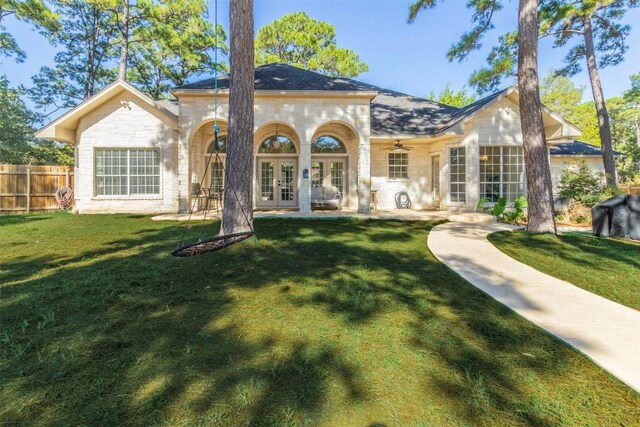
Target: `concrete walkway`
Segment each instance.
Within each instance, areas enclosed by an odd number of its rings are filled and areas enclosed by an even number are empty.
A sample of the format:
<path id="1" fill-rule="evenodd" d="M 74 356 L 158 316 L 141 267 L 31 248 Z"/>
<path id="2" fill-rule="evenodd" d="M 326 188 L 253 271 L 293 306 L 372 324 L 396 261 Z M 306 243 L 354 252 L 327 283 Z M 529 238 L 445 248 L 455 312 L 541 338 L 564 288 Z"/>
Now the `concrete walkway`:
<path id="1" fill-rule="evenodd" d="M 504 224 L 451 222 L 435 227 L 428 236 L 428 245 L 432 253 L 442 262 L 475 286 L 527 319 L 576 348 L 606 370 L 640 393 L 640 312 L 613 302 L 581 289 L 569 283 L 544 274 L 507 256 L 493 246 L 486 238 L 489 233 L 515 228 Z"/>

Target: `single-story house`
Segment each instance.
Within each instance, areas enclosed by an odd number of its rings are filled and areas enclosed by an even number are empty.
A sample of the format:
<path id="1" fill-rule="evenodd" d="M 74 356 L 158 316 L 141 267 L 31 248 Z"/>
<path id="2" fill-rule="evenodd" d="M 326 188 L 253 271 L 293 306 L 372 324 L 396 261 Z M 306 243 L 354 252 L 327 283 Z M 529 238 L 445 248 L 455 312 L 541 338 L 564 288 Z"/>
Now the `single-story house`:
<path id="1" fill-rule="evenodd" d="M 502 195 L 511 200 L 526 192 L 517 88 L 507 88 L 460 109 L 345 78 L 333 78 L 282 64 L 270 64 L 255 68 L 255 94 L 254 171 L 254 209 L 297 209 L 305 213 L 312 209 L 311 196 L 313 187 L 335 187 L 343 196 L 343 205 L 365 213 L 370 210 L 373 197 L 381 209 L 395 208 L 396 194 L 407 192 L 414 209 L 473 210 L 481 197 L 493 202 Z M 72 144 L 75 148 L 75 201 L 78 212 L 188 212 L 198 187 L 191 184 L 203 181 L 206 188 L 223 189 L 224 177 L 221 165 L 213 161 L 205 172 L 205 166 L 212 155 L 214 108 L 214 80 L 208 79 L 172 89 L 173 100 L 154 101 L 123 81 L 115 82 L 49 124 L 37 133 L 38 137 Z M 545 109 L 543 117 L 547 141 L 551 151 L 551 166 L 557 183 L 560 165 L 577 157 L 582 146 L 574 141 L 581 131 L 549 109 Z M 223 158 L 228 119 L 229 78 L 219 77 L 217 115 L 220 126 Z M 602 169 L 602 161 L 593 157 L 593 168 Z"/>

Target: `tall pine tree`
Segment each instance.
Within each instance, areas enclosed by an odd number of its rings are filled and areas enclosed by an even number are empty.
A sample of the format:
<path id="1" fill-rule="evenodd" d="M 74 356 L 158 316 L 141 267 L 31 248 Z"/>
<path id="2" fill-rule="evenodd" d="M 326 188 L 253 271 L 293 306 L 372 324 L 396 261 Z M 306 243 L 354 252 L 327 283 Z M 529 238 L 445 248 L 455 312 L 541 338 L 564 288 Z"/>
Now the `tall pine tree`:
<path id="1" fill-rule="evenodd" d="M 510 33 L 502 37 L 499 44 L 492 51 L 494 65 L 498 64 L 506 58 L 506 64 L 501 65 L 512 71 L 517 51 L 517 69 L 520 104 L 520 116 L 526 177 L 529 220 L 527 230 L 530 233 L 556 232 L 554 216 L 551 178 L 542 120 L 537 69 L 537 58 L 538 50 L 537 41 L 538 21 L 537 16 L 538 0 L 520 0 L 518 15 L 518 31 Z M 449 60 L 463 60 L 480 47 L 483 36 L 494 27 L 492 21 L 496 12 L 502 9 L 502 2 L 498 0 L 470 0 L 466 5 L 474 11 L 472 28 L 462 36 L 458 42 L 451 47 L 447 55 Z M 409 8 L 409 22 L 412 23 L 421 12 L 437 6 L 438 0 L 416 0 Z M 505 45 L 507 50 L 501 50 Z"/>

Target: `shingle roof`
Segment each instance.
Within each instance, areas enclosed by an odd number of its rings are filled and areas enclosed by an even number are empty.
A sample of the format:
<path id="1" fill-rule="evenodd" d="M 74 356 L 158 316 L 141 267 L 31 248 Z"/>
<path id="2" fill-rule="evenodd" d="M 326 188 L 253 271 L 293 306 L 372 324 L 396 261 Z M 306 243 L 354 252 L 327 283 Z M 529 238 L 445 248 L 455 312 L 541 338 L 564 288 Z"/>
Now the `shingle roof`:
<path id="1" fill-rule="evenodd" d="M 261 66 L 255 68 L 255 90 L 262 90 L 293 91 L 299 90 L 338 91 L 376 91 L 375 87 L 370 85 L 346 78 L 332 78 L 318 73 L 279 63 L 274 63 Z M 175 88 L 176 90 L 189 89 L 213 89 L 215 82 L 213 78 L 185 85 Z M 224 75 L 218 77 L 218 89 L 229 89 L 229 75 Z"/>
<path id="2" fill-rule="evenodd" d="M 458 108 L 449 106 L 432 101 L 385 89 L 379 88 L 379 94 L 371 101 L 371 128 L 372 136 L 411 135 L 421 136 L 435 134 L 448 123 L 458 112 Z"/>
<path id="3" fill-rule="evenodd" d="M 602 156 L 602 151 L 600 147 L 574 140 L 573 142 L 554 145 L 550 147 L 550 155 L 555 156 L 574 156 L 578 155 L 583 156 Z M 614 150 L 614 156 L 620 156 L 623 154 Z"/>
<path id="4" fill-rule="evenodd" d="M 160 100 L 156 101 L 158 104 L 173 114 L 177 117 L 179 114 L 179 106 L 177 100 L 171 99 L 162 99 L 164 100 Z"/>
<path id="5" fill-rule="evenodd" d="M 277 63 L 255 67 L 255 90 L 297 91 L 301 90 L 310 91 L 314 90 L 323 91 L 378 92 L 371 103 L 371 136 L 389 136 L 396 135 L 419 136 L 430 136 L 448 129 L 506 92 L 508 89 L 498 92 L 462 108 L 449 106 L 433 101 L 386 89 L 347 78 L 334 78 L 284 64 Z M 208 79 L 178 87 L 177 90 L 214 89 L 214 79 Z M 229 89 L 229 75 L 218 77 L 218 89 Z"/>

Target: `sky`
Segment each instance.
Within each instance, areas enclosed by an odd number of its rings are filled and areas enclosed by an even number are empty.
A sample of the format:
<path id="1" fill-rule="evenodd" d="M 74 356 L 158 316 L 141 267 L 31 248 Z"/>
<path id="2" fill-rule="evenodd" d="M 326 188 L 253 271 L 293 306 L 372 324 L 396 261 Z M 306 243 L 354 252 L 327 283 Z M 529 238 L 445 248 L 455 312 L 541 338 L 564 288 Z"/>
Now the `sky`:
<path id="1" fill-rule="evenodd" d="M 446 59 L 446 51 L 466 31 L 471 28 L 471 11 L 465 8 L 466 0 L 451 0 L 421 14 L 414 24 L 407 24 L 408 8 L 412 1 L 398 0 L 254 0 L 255 32 L 261 27 L 289 13 L 303 11 L 315 19 L 325 21 L 335 26 L 338 46 L 354 50 L 369 67 L 369 71 L 355 78 L 367 83 L 418 96 L 426 96 L 434 90 L 437 94 L 448 84 L 456 90 L 468 85 L 468 80 L 472 72 L 483 65 L 488 52 L 500 35 L 517 28 L 517 0 L 505 1 L 505 8 L 494 18 L 495 29 L 484 39 L 482 50 L 473 53 L 464 63 L 450 62 Z M 0 65 L 2 73 L 7 75 L 12 84 L 30 86 L 31 78 L 42 66 L 54 64 L 55 49 L 42 37 L 25 24 L 9 20 L 6 25 L 28 55 L 27 60 L 19 65 L 5 59 Z M 630 87 L 629 75 L 640 71 L 640 9 L 633 9 L 626 14 L 624 21 L 633 26 L 628 41 L 630 48 L 623 63 L 600 71 L 605 97 L 617 96 Z M 540 41 L 539 68 L 543 77 L 551 67 L 560 68 L 567 49 L 553 49 L 551 38 Z M 229 24 L 229 0 L 219 0 L 218 9 L 219 21 L 228 32 Z M 574 82 L 585 87 L 584 100 L 592 99 L 587 74 L 584 70 L 573 78 Z M 211 17 L 213 21 L 213 2 L 211 2 Z"/>

